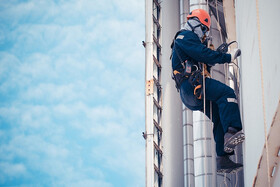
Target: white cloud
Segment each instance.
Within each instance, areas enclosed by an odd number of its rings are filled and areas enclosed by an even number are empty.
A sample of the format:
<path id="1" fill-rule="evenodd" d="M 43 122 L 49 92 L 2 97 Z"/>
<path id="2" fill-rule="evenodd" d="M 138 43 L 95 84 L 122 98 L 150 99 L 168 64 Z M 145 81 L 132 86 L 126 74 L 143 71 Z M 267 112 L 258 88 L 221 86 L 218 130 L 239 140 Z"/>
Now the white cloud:
<path id="1" fill-rule="evenodd" d="M 11 176 L 16 176 L 20 174 L 24 174 L 26 173 L 26 169 L 24 165 L 22 164 L 16 164 L 4 163 L 0 163 L 0 167 L 2 170 L 4 174 L 4 175 Z"/>
<path id="2" fill-rule="evenodd" d="M 1 162 L 0 165 L 1 170 L 0 175 L 0 183 L 4 183 L 5 181 L 15 177 L 16 178 L 18 178 L 22 176 L 25 176 L 29 173 L 27 173 L 25 165 L 24 165 L 21 163 L 16 163 L 16 164 L 5 162 Z"/>
<path id="3" fill-rule="evenodd" d="M 144 37 L 144 6 L 142 1 L 114 1 L 110 0 L 98 1 L 39 1 L 33 0 L 25 2 L 7 2 L 0 5 L 4 9 L 0 13 L 0 18 L 6 25 L 2 32 L 4 36 L 0 40 L 0 45 L 9 43 L 0 54 L 0 93 L 3 99 L 0 103 L 0 164 L 5 168 L 0 174 L 0 184 L 12 184 L 13 179 L 22 179 L 22 185 L 31 181 L 39 185 L 49 184 L 63 186 L 116 186 L 120 183 L 110 178 L 108 172 L 120 177 L 122 184 L 137 186 L 144 183 L 144 141 L 141 136 L 144 126 L 144 48 L 140 45 Z M 36 174 L 41 175 L 42 183 L 36 181 Z M 8 166 L 17 171 L 11 176 Z"/>

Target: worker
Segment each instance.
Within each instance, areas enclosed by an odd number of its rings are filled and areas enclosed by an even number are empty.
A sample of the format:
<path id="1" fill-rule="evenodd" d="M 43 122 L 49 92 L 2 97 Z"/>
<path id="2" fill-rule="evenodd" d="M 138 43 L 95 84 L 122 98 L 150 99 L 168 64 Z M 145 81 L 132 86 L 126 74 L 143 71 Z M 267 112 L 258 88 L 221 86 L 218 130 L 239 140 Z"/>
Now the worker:
<path id="1" fill-rule="evenodd" d="M 173 74 L 177 89 L 179 90 L 182 101 L 190 110 L 198 110 L 203 111 L 204 107 L 203 105 L 205 97 L 206 109 L 206 115 L 214 122 L 213 133 L 216 144 L 217 164 L 217 172 L 232 173 L 239 171 L 243 166 L 242 164 L 233 162 L 229 157 L 229 156 L 234 154 L 234 148 L 239 144 L 243 142 L 245 138 L 244 133 L 241 132 L 242 126 L 239 109 L 234 91 L 233 89 L 222 83 L 216 80 L 211 78 L 209 72 L 211 67 L 217 63 L 220 64 L 233 62 L 241 53 L 240 49 L 235 49 L 228 53 L 224 53 L 210 49 L 205 45 L 207 36 L 209 32 L 211 21 L 209 14 L 204 9 L 195 9 L 187 17 L 187 22 L 184 28 L 177 33 L 172 44 L 172 64 Z M 205 76 L 205 94 L 203 91 L 203 73 Z M 212 117 L 210 117 L 210 105 L 212 108 Z M 204 73 L 201 72 L 205 69 Z"/>

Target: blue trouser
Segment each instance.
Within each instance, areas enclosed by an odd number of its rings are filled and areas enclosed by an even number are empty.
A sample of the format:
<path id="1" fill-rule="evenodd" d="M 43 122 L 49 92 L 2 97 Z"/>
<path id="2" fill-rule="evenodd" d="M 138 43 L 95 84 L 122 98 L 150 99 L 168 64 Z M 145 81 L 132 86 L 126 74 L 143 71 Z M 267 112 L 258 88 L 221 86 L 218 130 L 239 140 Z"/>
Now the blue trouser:
<path id="1" fill-rule="evenodd" d="M 211 119 L 214 124 L 213 133 L 216 144 L 216 152 L 218 156 L 228 155 L 224 151 L 224 135 L 227 131 L 228 127 L 235 127 L 238 131 L 242 129 L 240 114 L 238 105 L 236 101 L 236 96 L 233 89 L 222 83 L 216 80 L 209 78 L 205 78 L 205 87 L 206 109 L 206 115 Z M 180 92 L 181 98 L 183 102 L 189 109 L 194 110 L 198 110 L 203 111 L 203 100 L 197 100 L 193 94 L 193 88 L 187 80 L 182 83 L 180 88 Z M 210 115 L 210 101 L 212 101 L 212 118 Z"/>

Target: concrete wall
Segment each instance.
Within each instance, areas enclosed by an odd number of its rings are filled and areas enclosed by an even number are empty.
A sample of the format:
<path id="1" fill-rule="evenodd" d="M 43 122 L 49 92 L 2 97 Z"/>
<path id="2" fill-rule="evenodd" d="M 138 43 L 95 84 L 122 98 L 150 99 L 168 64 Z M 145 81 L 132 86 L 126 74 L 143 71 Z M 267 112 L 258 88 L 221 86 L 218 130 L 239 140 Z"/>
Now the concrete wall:
<path id="1" fill-rule="evenodd" d="M 242 51 L 242 53 L 239 64 L 241 72 L 241 83 L 243 118 L 243 122 L 246 138 L 244 146 L 245 150 L 244 155 L 244 170 L 245 186 L 252 186 L 254 178 L 256 174 L 258 164 L 265 141 L 264 132 L 264 123 L 262 98 L 261 73 L 257 20 L 256 1 L 248 0 L 236 0 L 236 14 L 237 40 Z M 280 45 L 279 47 L 280 37 L 279 32 L 280 28 L 279 24 L 280 10 L 280 0 L 259 0 L 260 26 L 260 39 L 263 68 L 264 96 L 266 121 L 268 133 L 277 106 L 280 94 L 280 64 L 278 55 L 280 54 Z"/>

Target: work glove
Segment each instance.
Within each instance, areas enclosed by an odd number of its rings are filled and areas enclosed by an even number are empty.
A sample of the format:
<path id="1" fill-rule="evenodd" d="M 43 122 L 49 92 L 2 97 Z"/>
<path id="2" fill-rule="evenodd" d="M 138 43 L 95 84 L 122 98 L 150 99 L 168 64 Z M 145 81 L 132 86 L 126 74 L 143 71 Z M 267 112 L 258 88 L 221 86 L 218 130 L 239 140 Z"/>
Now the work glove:
<path id="1" fill-rule="evenodd" d="M 241 50 L 237 48 L 234 49 L 230 52 L 231 56 L 231 62 L 233 62 L 237 57 L 241 55 Z"/>

